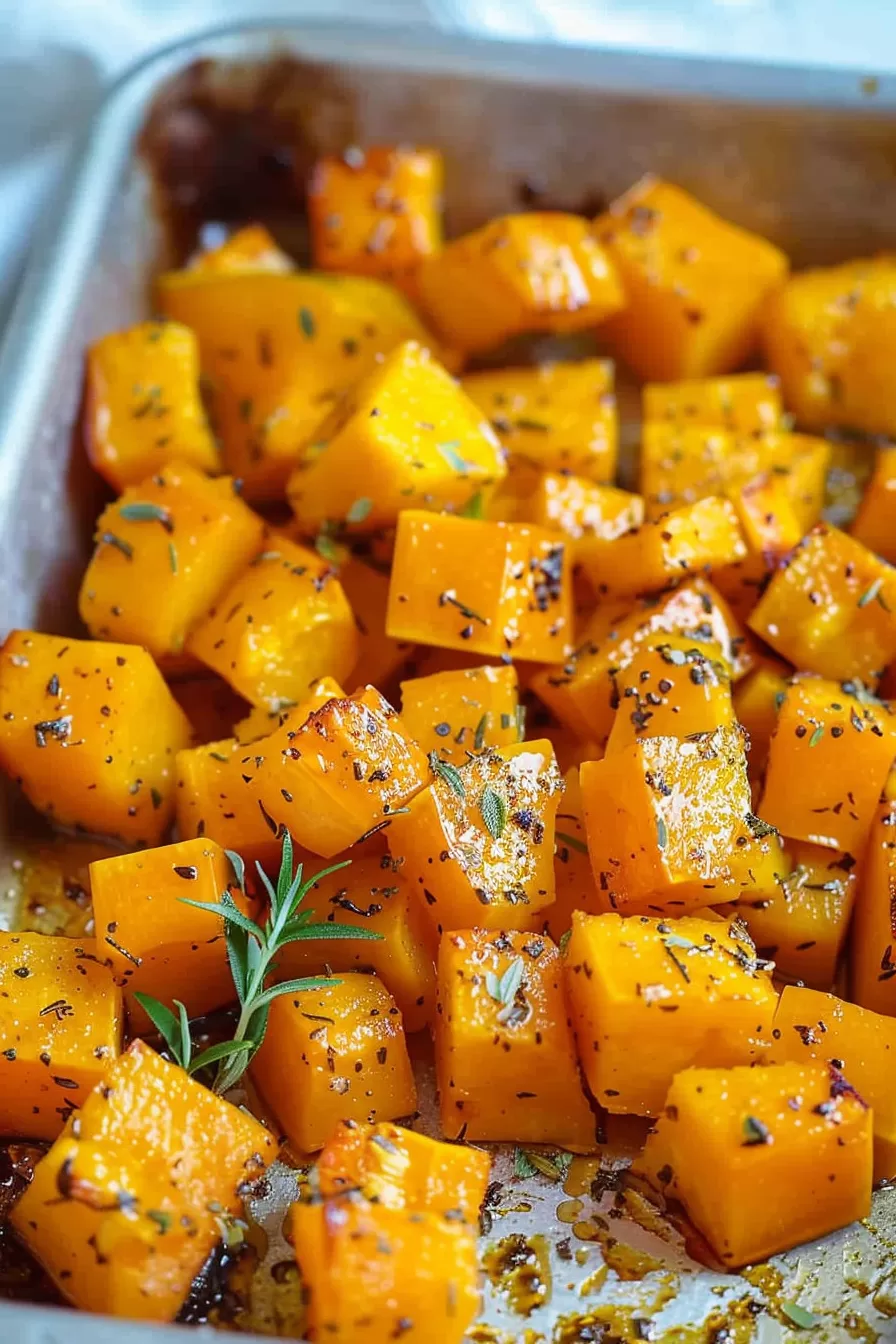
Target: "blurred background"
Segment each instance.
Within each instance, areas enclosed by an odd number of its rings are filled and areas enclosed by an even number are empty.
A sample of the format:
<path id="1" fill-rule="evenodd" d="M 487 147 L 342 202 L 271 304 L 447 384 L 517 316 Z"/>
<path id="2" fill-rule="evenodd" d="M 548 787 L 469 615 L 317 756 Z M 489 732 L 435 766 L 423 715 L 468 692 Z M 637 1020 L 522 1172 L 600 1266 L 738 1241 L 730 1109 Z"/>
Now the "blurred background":
<path id="1" fill-rule="evenodd" d="M 392 24 L 425 23 L 507 39 L 545 40 L 758 61 L 837 66 L 855 70 L 858 77 L 887 74 L 896 70 L 896 3 L 892 0 L 316 0 L 121 0 L 0 0 L 0 297 L 1 324 L 39 217 L 53 209 L 53 191 L 68 155 L 109 83 L 132 63 L 158 47 L 205 28 L 247 19 L 313 16 Z"/>

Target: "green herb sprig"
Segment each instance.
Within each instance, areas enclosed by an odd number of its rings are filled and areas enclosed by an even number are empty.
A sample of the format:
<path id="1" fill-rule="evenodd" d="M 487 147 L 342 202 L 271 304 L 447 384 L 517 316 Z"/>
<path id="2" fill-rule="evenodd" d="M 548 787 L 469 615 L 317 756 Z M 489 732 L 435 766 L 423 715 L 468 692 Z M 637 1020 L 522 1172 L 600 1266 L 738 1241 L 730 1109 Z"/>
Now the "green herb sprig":
<path id="1" fill-rule="evenodd" d="M 215 904 L 179 897 L 187 905 L 216 914 L 224 921 L 227 955 L 241 1012 L 232 1039 L 215 1045 L 194 1056 L 187 1010 L 179 1000 L 173 1000 L 177 1013 L 147 993 L 135 992 L 135 996 L 165 1041 L 175 1061 L 191 1075 L 217 1064 L 211 1087 L 219 1095 L 236 1085 L 264 1040 L 271 1003 L 281 995 L 336 986 L 341 982 L 331 977 L 311 977 L 289 980 L 266 987 L 265 980 L 276 969 L 275 956 L 289 943 L 318 939 L 381 939 L 376 932 L 334 922 L 316 922 L 314 910 L 298 910 L 308 892 L 320 879 L 350 865 L 347 860 L 304 879 L 302 863 L 294 870 L 293 843 L 288 830 L 282 836 L 281 866 L 275 886 L 259 864 L 255 864 L 271 903 L 263 926 L 251 920 L 239 907 L 228 889 Z M 240 890 L 245 891 L 245 864 L 237 853 L 226 851 Z"/>

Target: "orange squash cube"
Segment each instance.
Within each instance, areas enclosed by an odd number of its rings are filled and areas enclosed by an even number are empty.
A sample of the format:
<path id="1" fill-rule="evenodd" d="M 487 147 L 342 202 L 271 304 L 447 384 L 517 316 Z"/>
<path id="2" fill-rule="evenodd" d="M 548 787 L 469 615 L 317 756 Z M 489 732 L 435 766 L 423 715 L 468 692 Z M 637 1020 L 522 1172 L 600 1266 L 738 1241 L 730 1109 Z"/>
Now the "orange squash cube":
<path id="1" fill-rule="evenodd" d="M 556 946 L 546 937 L 514 932 L 472 929 L 446 934 L 440 944 L 438 964 L 439 1010 L 434 1038 L 442 1131 L 450 1138 L 549 1143 L 586 1151 L 595 1149 L 597 1122 L 582 1088 L 564 993 L 561 961 Z"/>
<path id="2" fill-rule="evenodd" d="M 562 659 L 571 636 L 572 602 L 569 558 L 565 544 L 555 533 L 530 526 L 406 511 L 399 518 L 389 596 L 387 632 L 391 637 L 495 656 L 509 655 L 522 660 L 549 662 Z M 471 569 L 471 556 L 476 556 L 475 569 Z"/>
<path id="3" fill-rule="evenodd" d="M 679 633 L 721 648 L 724 661 L 730 665 L 733 679 L 742 674 L 749 665 L 743 655 L 743 637 L 726 603 L 705 580 L 698 578 L 653 601 L 632 606 L 627 602 L 599 607 L 584 631 L 575 652 L 565 664 L 538 671 L 531 681 L 532 689 L 563 724 L 582 739 L 606 744 L 618 704 L 613 673 L 626 666 L 642 643 Z"/>
<path id="4" fill-rule="evenodd" d="M 333 678 L 324 677 L 310 686 L 297 706 L 274 710 L 259 707 L 236 727 L 237 736 L 178 753 L 176 762 L 177 782 L 177 825 L 180 836 L 214 839 L 223 847 L 238 852 L 251 869 L 254 862 L 278 867 L 280 857 L 281 827 L 265 808 L 255 779 L 267 753 L 267 739 L 292 716 L 297 726 L 332 699 L 343 697 L 343 690 Z"/>
<path id="5" fill-rule="evenodd" d="M 896 563 L 896 447 L 878 449 L 873 474 L 862 496 L 857 515 L 851 529 L 852 535 L 869 550 L 875 553 L 891 564 Z"/>
<path id="6" fill-rule="evenodd" d="M 468 1226 L 477 1226 L 488 1183 L 492 1158 L 480 1149 L 438 1141 L 392 1123 L 367 1124 L 347 1119 L 339 1124 L 317 1159 L 316 1170 L 321 1195 L 326 1199 L 354 1193 L 383 1206 L 462 1219 Z"/>
<path id="7" fill-rule="evenodd" d="M 412 277 L 421 259 L 439 250 L 442 241 L 441 202 L 443 168 L 441 154 L 435 150 L 390 145 L 365 148 L 351 146 L 340 155 L 324 157 L 315 164 L 306 192 L 314 265 L 324 270 L 375 276 L 403 285 Z"/>
<path id="8" fill-rule="evenodd" d="M 892 343 L 896 338 L 896 316 L 892 313 L 896 292 L 896 262 L 891 254 L 875 258 L 855 260 L 836 266 L 805 271 L 791 277 L 770 301 L 762 318 L 766 361 L 780 379 L 786 405 L 807 428 L 822 430 L 835 426 L 886 435 L 896 432 L 896 401 L 890 372 Z"/>
<path id="9" fill-rule="evenodd" d="M 122 998 L 92 939 L 81 943 L 67 937 L 0 931 L 0 1134 L 7 1137 L 52 1140 L 61 1132 L 69 1116 L 84 1102 L 120 1049 L 123 1024 Z"/>
<path id="10" fill-rule="evenodd" d="M 745 373 L 732 376 L 648 384 L 642 390 L 644 422 L 661 421 L 681 426 L 689 425 L 710 426 L 740 434 L 756 433 L 779 428 L 783 417 L 783 406 L 778 378 L 766 373 Z"/>
<path id="11" fill-rule="evenodd" d="M 770 576 L 800 542 L 804 534 L 801 518 L 792 500 L 792 489 L 786 476 L 775 472 L 764 472 L 729 493 L 747 551 L 745 558 L 713 569 L 713 582 L 739 617 L 745 619 L 756 604 Z"/>
<path id="12" fill-rule="evenodd" d="M 673 736 L 683 739 L 733 725 L 735 720 L 729 671 L 718 647 L 674 634 L 645 642 L 635 651 L 631 660 L 613 675 L 619 705 L 607 743 L 606 755 L 613 755 L 645 737 Z"/>
<path id="13" fill-rule="evenodd" d="M 250 1114 L 220 1098 L 138 1040 L 113 1064 L 46 1156 L 37 1164 L 32 1181 L 10 1215 L 17 1233 L 66 1298 L 77 1308 L 119 1317 L 171 1322 L 180 1310 L 200 1269 L 243 1206 L 243 1198 L 275 1155 L 273 1138 Z"/>
<path id="14" fill-rule="evenodd" d="M 335 570 L 316 552 L 279 537 L 269 550 L 260 551 L 199 622 L 187 642 L 187 651 L 217 672 L 252 703 L 278 703 L 284 700 L 299 701 L 311 683 L 326 674 L 339 680 L 353 669 L 357 653 L 357 635 L 354 617 Z"/>
<path id="15" fill-rule="evenodd" d="M 348 532 L 368 532 L 394 525 L 402 509 L 462 510 L 477 492 L 499 483 L 506 474 L 505 457 L 494 431 L 447 371 L 418 342 L 408 340 L 394 349 L 374 370 L 352 387 L 313 431 L 313 440 L 304 447 L 286 486 L 289 500 L 300 526 L 309 534 L 330 522 L 342 523 Z"/>
<path id="16" fill-rule="evenodd" d="M 415 1032 L 431 1024 L 434 1017 L 436 992 L 434 959 L 428 925 L 400 868 L 386 854 L 352 858 L 351 865 L 316 881 L 305 899 L 305 907 L 314 910 L 317 921 L 336 922 L 378 934 L 379 940 L 300 940 L 286 946 L 278 957 L 278 969 L 283 979 L 321 974 L 330 969 L 338 975 L 345 971 L 372 970 L 377 974 L 400 1008 L 406 1031 Z M 309 877 L 314 867 L 313 861 L 305 870 Z"/>
<path id="17" fill-rule="evenodd" d="M 264 1042 L 249 1064 L 253 1082 L 272 1109 L 285 1135 L 298 1152 L 314 1152 L 323 1146 L 340 1120 L 352 1119 L 371 1123 L 412 1115 L 416 1109 L 416 1093 L 401 1014 L 388 990 L 375 975 L 346 971 L 325 988 L 296 991 L 273 1000 Z"/>
<path id="18" fill-rule="evenodd" d="M 755 899 L 747 898 L 739 903 L 738 909 L 761 956 L 773 960 L 779 974 L 819 989 L 827 989 L 832 985 L 839 956 L 845 941 L 856 893 L 858 875 L 855 860 L 851 855 L 798 841 L 785 841 L 785 850 L 791 872 L 782 876 L 778 890 Z"/>
<path id="19" fill-rule="evenodd" d="M 265 226 L 256 223 L 237 229 L 217 245 L 206 247 L 191 258 L 188 270 L 205 274 L 226 274 L 283 273 L 295 270 L 295 266 L 290 257 L 278 247 L 277 243 Z"/>
<path id="20" fill-rule="evenodd" d="M 59 824 L 118 838 L 133 846 L 158 843 L 172 820 L 175 806 L 174 755 L 189 745 L 192 729 L 146 650 L 127 644 L 75 640 L 27 631 L 11 631 L 0 650 L 0 765 L 21 787 L 32 804 Z"/>
<path id="21" fill-rule="evenodd" d="M 386 633 L 389 581 L 389 569 L 382 569 L 365 557 L 353 555 L 339 565 L 339 579 L 353 611 L 358 635 L 358 651 L 354 667 L 343 682 L 349 693 L 369 683 L 388 693 L 392 680 L 413 657 L 415 646 L 412 642 L 391 639 Z"/>
<path id="22" fill-rule="evenodd" d="M 532 929 L 538 923 L 533 917 L 554 900 L 553 842 L 555 816 L 564 784 L 550 742 L 544 740 L 489 750 L 473 757 L 460 770 L 430 758 L 435 777 L 431 785 L 409 801 L 407 812 L 393 817 L 388 834 L 390 850 L 437 933 L 461 927 Z"/>
<path id="23" fill-rule="evenodd" d="M 212 839 L 192 839 L 154 849 L 100 860 L 90 864 L 90 886 L 98 944 L 118 983 L 124 991 L 132 1030 L 146 1030 L 150 1021 L 134 996 L 137 990 L 167 1003 L 180 998 L 192 1019 L 235 1001 L 235 991 L 224 939 L 224 923 L 219 917 L 184 903 L 184 899 L 215 904 L 227 890 L 239 900 L 230 863 L 224 850 Z"/>
<path id="24" fill-rule="evenodd" d="M 174 459 L 211 473 L 219 469 L 219 455 L 206 417 L 199 389 L 199 354 L 195 334 L 177 321 L 151 321 L 105 336 L 88 349 L 83 426 L 87 452 L 92 465 L 117 492 L 148 477 Z"/>
<path id="25" fill-rule="evenodd" d="M 583 910 L 589 913 L 600 913 L 604 907 L 594 881 L 588 850 L 578 764 L 569 768 L 564 775 L 564 791 L 556 817 L 554 868 L 555 878 L 555 902 L 542 912 L 546 930 L 557 944 L 571 928 L 573 911 Z"/>
<path id="26" fill-rule="evenodd" d="M 760 812 L 785 836 L 860 856 L 874 817 L 875 808 L 896 752 L 896 720 L 886 704 L 859 697 L 842 685 L 816 677 L 797 677 L 790 685 L 780 709 L 771 741 Z"/>
<path id="27" fill-rule="evenodd" d="M 769 657 L 757 662 L 756 667 L 733 689 L 733 702 L 737 720 L 746 731 L 748 740 L 747 753 L 749 777 L 754 788 L 763 781 L 769 747 L 777 722 L 777 714 L 789 687 L 791 670 L 785 662 Z"/>
<path id="28" fill-rule="evenodd" d="M 213 419 L 227 469 L 243 481 L 246 498 L 253 500 L 281 499 L 298 454 L 328 410 L 347 388 L 374 368 L 383 356 L 406 339 L 432 344 L 415 313 L 397 291 L 372 279 L 301 272 L 281 274 L 259 271 L 223 274 L 192 270 L 167 273 L 157 278 L 156 303 L 162 312 L 191 328 L 198 340 L 202 371 L 206 376 Z"/>
<path id="29" fill-rule="evenodd" d="M 861 1006 L 896 1018 L 896 804 L 889 795 L 877 804 L 866 849 L 861 859 L 859 896 L 856 904 L 850 948 L 850 997 Z"/>
<path id="30" fill-rule="evenodd" d="M 648 918 L 624 918 L 612 913 L 593 915 L 574 913 L 571 936 L 564 957 L 567 992 L 582 1068 L 593 1095 L 609 1112 L 659 1116 L 674 1074 L 693 1064 L 724 1066 L 749 1063 L 769 1041 L 777 997 L 768 971 L 759 959 L 742 923 L 688 917 L 667 921 Z"/>
<path id="31" fill-rule="evenodd" d="M 709 497 L 665 514 L 622 535 L 606 548 L 579 558 L 589 580 L 599 594 L 620 597 L 643 595 L 670 587 L 686 576 L 728 566 L 746 558 L 747 548 L 736 513 L 729 499 Z"/>
<path id="32" fill-rule="evenodd" d="M 618 431 L 613 362 L 603 359 L 587 359 L 579 361 L 550 362 L 528 367 L 486 370 L 465 375 L 461 387 L 487 417 L 510 457 L 510 462 L 541 471 L 575 474 L 598 484 L 612 483 L 616 472 Z"/>
<path id="33" fill-rule="evenodd" d="M 332 700 L 303 719 L 291 717 L 265 741 L 256 776 L 259 804 L 271 818 L 273 827 L 285 826 L 300 845 L 328 859 L 370 834 L 385 829 L 430 779 L 426 756 L 411 738 L 391 705 L 370 685 L 348 697 Z"/>
<path id="34" fill-rule="evenodd" d="M 176 817 L 178 834 L 185 838 L 212 839 L 222 846 L 238 852 L 247 864 L 276 865 L 280 851 L 279 825 L 262 812 L 254 776 L 257 770 L 255 744 L 245 745 L 232 738 L 177 752 L 175 765 L 176 783 Z"/>
<path id="35" fill-rule="evenodd" d="M 811 988 L 786 986 L 776 1009 L 772 1046 L 768 1054 L 771 1063 L 825 1061 L 844 1073 L 871 1110 L 874 1136 L 874 1182 L 896 1176 L 896 1099 L 892 1085 L 892 1068 L 896 1053 L 896 1020 Z"/>
<path id="36" fill-rule="evenodd" d="M 785 871 L 780 843 L 771 826 L 753 815 L 742 733 L 736 724 L 686 740 L 670 737 L 646 737 L 601 760 L 583 763 L 580 773 L 589 851 L 596 883 L 613 909 L 626 914 L 683 913 L 703 906 L 764 895 L 775 890 L 776 878 Z"/>
<path id="37" fill-rule="evenodd" d="M 485 666 L 447 671 L 401 682 L 402 718 L 407 730 L 425 752 L 435 752 L 440 759 L 461 767 L 467 763 L 470 753 L 514 744 L 521 740 L 523 717 L 519 703 L 517 675 L 513 666 Z"/>
<path id="38" fill-rule="evenodd" d="M 295 1204 L 290 1214 L 301 1277 L 309 1292 L 308 1315 L 309 1337 L 317 1344 L 389 1344 L 400 1337 L 404 1344 L 461 1344 L 479 1309 L 477 1242 L 466 1224 L 429 1211 L 416 1212 L 349 1200 L 335 1200 L 314 1204 Z"/>
<path id="39" fill-rule="evenodd" d="M 606 551 L 608 544 L 628 531 L 640 526 L 644 519 L 644 505 L 641 496 L 607 485 L 598 485 L 582 477 L 552 472 L 544 472 L 539 475 L 534 490 L 522 501 L 527 520 L 539 526 L 560 531 L 577 544 L 572 548 L 574 558 L 587 564 L 588 557 L 599 551 Z"/>
<path id="40" fill-rule="evenodd" d="M 827 474 L 832 455 L 831 445 L 822 439 L 781 431 L 741 434 L 720 427 L 657 420 L 643 423 L 640 462 L 640 484 L 648 516 L 653 518 L 669 510 L 709 496 L 734 492 L 761 472 L 772 472 L 781 480 L 804 532 L 817 522 L 824 504 Z"/>
<path id="41" fill-rule="evenodd" d="M 784 253 L 767 241 L 722 219 L 680 188 L 649 175 L 639 181 L 595 221 L 594 232 L 618 270 L 625 294 L 625 306 L 607 323 L 606 334 L 615 352 L 643 379 L 662 382 L 713 377 L 738 369 L 754 351 L 760 335 L 760 317 L 766 297 L 785 280 L 789 265 Z"/>
<path id="42" fill-rule="evenodd" d="M 624 306 L 625 301 L 619 279 L 602 245 L 592 235 L 587 221 L 576 215 L 534 212 L 500 217 L 452 242 L 422 263 L 416 277 L 420 304 L 441 336 L 451 345 L 470 353 L 485 351 L 519 333 L 534 331 L 577 331 L 594 327 Z"/>
<path id="43" fill-rule="evenodd" d="M 84 575 L 79 600 L 80 616 L 94 638 L 141 644 L 157 661 L 182 653 L 190 629 L 241 572 L 261 546 L 265 523 L 241 501 L 230 478 L 211 480 L 189 467 L 174 464 L 127 490 L 99 516 L 95 533 L 96 549 Z"/>
<path id="44" fill-rule="evenodd" d="M 834 680 L 856 678 L 875 686 L 886 665 L 896 657 L 896 570 L 876 557 L 859 542 L 827 524 L 821 522 L 813 528 L 783 567 L 779 568 L 748 620 L 748 626 L 777 652 L 800 668 Z"/>
<path id="45" fill-rule="evenodd" d="M 866 1216 L 870 1208 L 872 1173 L 872 1115 L 842 1075 L 825 1065 L 793 1063 L 760 1067 L 686 1069 L 673 1080 L 663 1112 L 636 1167 L 662 1193 L 673 1193 L 726 1269 L 761 1262 L 774 1253 L 791 1249 Z"/>

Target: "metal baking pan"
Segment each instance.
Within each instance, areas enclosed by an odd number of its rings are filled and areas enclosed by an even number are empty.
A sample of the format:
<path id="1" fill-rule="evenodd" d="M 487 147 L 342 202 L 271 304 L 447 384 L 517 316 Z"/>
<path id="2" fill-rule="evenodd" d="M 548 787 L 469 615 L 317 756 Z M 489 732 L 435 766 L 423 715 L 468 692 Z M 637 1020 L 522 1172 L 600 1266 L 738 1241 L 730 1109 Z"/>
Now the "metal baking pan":
<path id="1" fill-rule="evenodd" d="M 113 89 L 25 279 L 0 358 L 0 523 L 5 543 L 0 585 L 0 625 L 76 631 L 75 597 L 100 494 L 75 439 L 84 349 L 89 341 L 146 313 L 148 278 L 171 251 L 149 170 L 137 149 L 151 110 L 195 116 L 195 94 L 224 97 L 246 124 L 273 100 L 304 154 L 339 150 L 352 141 L 407 140 L 438 145 L 447 155 L 447 226 L 454 233 L 529 201 L 594 210 L 648 169 L 669 176 L 726 215 L 775 239 L 800 264 L 841 259 L 891 246 L 896 215 L 896 83 L 833 72 L 488 42 L 421 29 L 400 31 L 341 22 L 243 28 L 213 33 L 169 48 L 136 68 Z M 574 1163 L 564 1188 L 544 1175 L 519 1181 L 507 1152 L 498 1155 L 483 1247 L 486 1309 L 472 1338 L 492 1344 L 638 1339 L 770 1344 L 799 1334 L 783 1307 L 794 1300 L 817 1316 L 813 1340 L 896 1339 L 896 1192 L 879 1191 L 868 1223 L 776 1259 L 773 1266 L 745 1276 L 711 1272 L 690 1257 L 691 1243 L 620 1186 L 610 1145 L 599 1164 Z M 286 1331 L 299 1289 L 273 1269 L 290 1260 L 278 1226 L 297 1179 L 290 1167 L 276 1167 L 267 1198 L 253 1210 L 265 1248 L 250 1276 L 248 1324 L 259 1336 Z M 149 1344 L 157 1329 L 46 1308 L 0 1303 L 0 1340 L 36 1344 Z M 433 1111 L 431 1080 L 423 1076 L 424 1126 Z M 15 824 L 6 814 L 4 854 L 8 857 Z"/>

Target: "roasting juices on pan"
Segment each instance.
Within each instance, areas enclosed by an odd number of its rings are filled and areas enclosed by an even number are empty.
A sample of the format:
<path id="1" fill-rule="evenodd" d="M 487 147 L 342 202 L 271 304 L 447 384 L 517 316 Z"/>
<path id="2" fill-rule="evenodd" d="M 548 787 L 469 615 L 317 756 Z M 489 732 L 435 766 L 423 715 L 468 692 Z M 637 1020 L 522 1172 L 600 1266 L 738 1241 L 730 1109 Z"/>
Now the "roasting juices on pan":
<path id="1" fill-rule="evenodd" d="M 564 1181 L 574 1157 L 598 1155 L 610 1121 L 638 1117 L 646 1136 L 624 1179 L 695 1237 L 714 1268 L 741 1269 L 866 1216 L 874 1182 L 896 1177 L 896 925 L 896 720 L 887 699 L 896 663 L 896 468 L 883 447 L 853 523 L 844 531 L 824 518 L 832 431 L 896 435 L 893 363 L 896 264 L 888 257 L 794 275 L 777 247 L 717 216 L 671 182 L 644 178 L 596 220 L 553 211 L 503 216 L 446 242 L 441 225 L 442 162 L 436 150 L 378 146 L 318 162 L 307 185 L 314 269 L 300 270 L 257 223 L 156 281 L 154 320 L 102 336 L 86 353 L 84 449 L 111 487 L 81 589 L 82 637 L 15 629 L 0 650 L 0 761 L 30 804 L 59 828 L 102 838 L 88 876 L 92 910 L 76 936 L 0 933 L 0 1132 L 42 1148 L 9 1221 L 65 1300 L 87 1310 L 170 1322 L 216 1247 L 239 1242 L 245 1206 L 279 1151 L 302 1168 L 287 1229 L 304 1283 L 307 1337 L 319 1344 L 460 1341 L 480 1310 L 477 1236 L 495 1142 L 517 1144 L 517 1173 Z M 620 487 L 614 358 L 644 380 L 638 493 Z M 539 362 L 508 353 L 528 334 L 577 336 L 582 358 Z M 441 1139 L 415 1132 L 420 1057 L 436 1073 Z M 812 1314 L 792 1303 L 789 1322 L 806 1326 Z"/>

